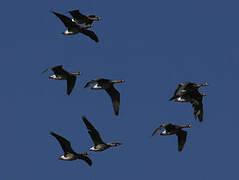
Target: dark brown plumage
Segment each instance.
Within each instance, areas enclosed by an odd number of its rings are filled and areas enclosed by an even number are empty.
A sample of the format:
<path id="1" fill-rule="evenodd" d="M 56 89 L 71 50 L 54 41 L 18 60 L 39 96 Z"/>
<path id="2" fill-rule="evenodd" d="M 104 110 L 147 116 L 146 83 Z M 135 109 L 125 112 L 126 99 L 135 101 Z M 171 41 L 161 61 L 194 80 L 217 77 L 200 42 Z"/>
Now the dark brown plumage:
<path id="1" fill-rule="evenodd" d="M 68 17 L 62 14 L 54 12 L 53 10 L 52 13 L 56 15 L 62 22 L 66 27 L 68 29 L 64 32 L 62 33 L 65 35 L 71 35 L 79 33 L 81 33 L 89 37 L 96 42 L 99 42 L 98 38 L 94 32 L 86 29 L 92 26 L 90 24 L 84 25 L 86 26 L 81 26 L 79 25 L 75 22 L 74 22 Z"/>
<path id="2" fill-rule="evenodd" d="M 161 125 L 155 130 L 154 131 L 152 134 L 152 136 L 153 136 L 159 132 L 160 130 L 164 129 L 166 130 L 159 134 L 162 135 L 171 135 L 176 134 L 178 138 L 178 151 L 182 151 L 183 148 L 186 141 L 187 133 L 186 131 L 182 130 L 182 128 L 188 128 L 192 126 L 190 125 L 185 125 L 181 126 L 177 125 L 174 125 L 170 123 L 166 123 L 166 124 Z"/>
<path id="3" fill-rule="evenodd" d="M 70 95 L 75 85 L 76 81 L 76 75 L 80 75 L 82 73 L 80 72 L 74 73 L 70 73 L 63 69 L 63 65 L 59 65 L 52 67 L 48 68 L 41 73 L 43 73 L 47 72 L 50 68 L 54 73 L 54 75 L 48 77 L 51 79 L 60 80 L 67 80 L 67 95 Z"/>
<path id="4" fill-rule="evenodd" d="M 93 125 L 89 122 L 85 116 L 82 117 L 84 123 L 86 126 L 93 142 L 94 142 L 94 146 L 89 149 L 92 151 L 103 151 L 111 147 L 115 147 L 120 145 L 122 144 L 117 142 L 109 143 L 105 143 L 101 138 L 99 133 Z"/>
<path id="5" fill-rule="evenodd" d="M 91 88 L 92 89 L 103 89 L 108 93 L 111 98 L 115 114 L 116 115 L 120 114 L 119 113 L 120 101 L 120 94 L 115 88 L 113 85 L 116 83 L 122 83 L 125 81 L 123 80 L 112 80 L 100 78 L 98 79 L 92 80 L 88 82 L 87 83 L 85 86 L 86 89 L 88 87 L 95 83 L 97 83 L 96 85 Z"/>
<path id="6" fill-rule="evenodd" d="M 68 140 L 57 134 L 53 132 L 49 133 L 58 140 L 57 141 L 60 143 L 60 144 L 62 148 L 63 152 L 64 150 L 64 155 L 59 158 L 61 160 L 71 161 L 74 160 L 79 159 L 83 160 L 91 166 L 92 164 L 92 162 L 90 158 L 86 156 L 89 153 L 83 153 L 79 154 L 73 151 L 71 145 L 71 144 Z"/>

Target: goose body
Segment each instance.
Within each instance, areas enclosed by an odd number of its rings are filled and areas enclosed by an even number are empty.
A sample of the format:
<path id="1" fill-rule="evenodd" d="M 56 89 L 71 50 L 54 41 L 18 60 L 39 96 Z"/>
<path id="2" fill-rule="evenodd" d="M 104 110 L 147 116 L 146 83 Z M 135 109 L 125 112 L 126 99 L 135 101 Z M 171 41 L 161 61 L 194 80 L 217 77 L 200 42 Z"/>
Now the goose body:
<path id="1" fill-rule="evenodd" d="M 92 140 L 94 144 L 95 145 L 88 150 L 93 151 L 103 151 L 111 147 L 113 147 L 121 145 L 121 143 L 113 142 L 115 143 L 105 143 L 101 138 L 99 133 L 95 128 L 87 119 L 84 115 L 82 118 L 84 123 L 86 126 L 88 130 L 89 135 L 90 135 Z"/>
<path id="2" fill-rule="evenodd" d="M 189 128 L 192 126 L 190 125 L 184 125 L 180 126 L 178 125 L 174 125 L 170 123 L 165 124 L 161 125 L 153 132 L 152 136 L 153 136 L 159 132 L 160 130 L 165 129 L 164 131 L 159 134 L 162 135 L 172 135 L 176 134 L 178 138 L 178 151 L 182 151 L 183 148 L 186 141 L 187 133 L 186 131 L 182 130 L 182 128 Z"/>
<path id="3" fill-rule="evenodd" d="M 111 98 L 114 110 L 115 115 L 119 115 L 120 101 L 120 94 L 115 88 L 113 85 L 116 83 L 122 83 L 126 81 L 122 80 L 112 80 L 100 78 L 98 79 L 92 80 L 88 82 L 85 86 L 85 88 L 86 88 L 92 85 L 92 84 L 96 84 L 90 89 L 97 90 L 105 90 Z"/>

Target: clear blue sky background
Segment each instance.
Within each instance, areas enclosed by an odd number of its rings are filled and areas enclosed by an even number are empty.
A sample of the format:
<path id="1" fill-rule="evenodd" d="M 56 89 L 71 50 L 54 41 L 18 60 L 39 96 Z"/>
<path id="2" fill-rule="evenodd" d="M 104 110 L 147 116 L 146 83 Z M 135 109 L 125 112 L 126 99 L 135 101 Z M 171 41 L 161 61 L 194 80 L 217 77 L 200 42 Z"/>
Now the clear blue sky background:
<path id="1" fill-rule="evenodd" d="M 30 180 L 55 179 L 59 180 L 72 179 L 113 179 L 117 180 L 128 179 L 182 179 L 186 180 L 237 179 L 239 145 L 238 140 L 238 132 L 239 52 L 239 20 L 238 1 L 228 0 L 209 0 L 193 1 L 187 0 L 135 1 L 124 0 L 118 1 L 99 0 L 39 1 L 25 0 L 19 1 L 5 0 L 1 5 L 0 17 L 1 23 L 0 43 L 1 71 L 1 124 L 0 128 L 1 150 L 1 179 L 19 179 Z M 93 161 L 92 168 L 82 161 L 67 162 L 56 159 L 63 153 L 57 141 L 48 134 L 51 130 L 71 140 L 75 152 L 85 152 L 93 145 L 81 118 L 84 114 L 99 131 L 106 142 L 123 142 L 122 146 L 97 153 L 91 152 L 90 157 Z M 104 19 L 100 22 L 95 22 L 93 29 L 99 37 L 100 42 L 96 43 L 83 35 L 65 36 L 61 34 L 66 28 L 50 11 L 63 12 L 79 8 L 84 14 L 96 14 Z M 185 81 L 200 82 L 208 82 L 210 86 L 199 89 L 207 94 L 204 100 L 204 120 L 201 124 L 193 119 L 193 110 L 190 104 L 181 104 L 168 101 L 178 84 Z M 114 79 L 123 79 L 127 82 L 115 86 L 121 93 L 121 104 L 119 117 L 114 116 L 111 101 L 106 93 L 82 88 L 86 82 L 99 77 Z M 193 127 L 189 129 L 187 141 L 182 152 L 177 151 L 177 136 L 162 136 L 150 137 L 153 130 L 166 121 L 178 124 L 192 123 Z M 66 95 L 66 83 L 47 79 L 49 74 L 40 74 L 44 69 L 62 63 L 65 69 L 71 72 L 83 71 L 70 97 Z"/>

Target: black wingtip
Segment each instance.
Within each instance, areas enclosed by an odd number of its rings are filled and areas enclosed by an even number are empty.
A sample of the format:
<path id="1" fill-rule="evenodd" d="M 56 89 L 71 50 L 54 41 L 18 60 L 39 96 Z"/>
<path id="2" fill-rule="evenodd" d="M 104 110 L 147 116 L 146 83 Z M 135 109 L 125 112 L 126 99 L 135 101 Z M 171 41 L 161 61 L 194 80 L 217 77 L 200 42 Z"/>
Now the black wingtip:
<path id="1" fill-rule="evenodd" d="M 56 14 L 56 12 L 52 10 L 50 10 L 50 13 Z"/>
<path id="2" fill-rule="evenodd" d="M 171 101 L 175 98 L 173 97 L 171 97 L 169 100 L 170 101 Z"/>
<path id="3" fill-rule="evenodd" d="M 83 121 L 88 121 L 86 117 L 84 116 L 82 116 Z"/>
<path id="4" fill-rule="evenodd" d="M 50 131 L 50 134 L 53 136 L 57 135 L 52 131 Z"/>
<path id="5" fill-rule="evenodd" d="M 178 152 L 182 152 L 182 149 L 178 149 Z"/>

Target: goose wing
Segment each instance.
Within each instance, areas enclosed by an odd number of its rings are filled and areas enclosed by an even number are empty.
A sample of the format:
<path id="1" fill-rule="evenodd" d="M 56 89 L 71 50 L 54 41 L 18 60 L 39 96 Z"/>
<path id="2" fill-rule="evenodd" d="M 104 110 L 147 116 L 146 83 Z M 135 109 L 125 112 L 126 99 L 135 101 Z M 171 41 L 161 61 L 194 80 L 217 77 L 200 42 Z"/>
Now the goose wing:
<path id="1" fill-rule="evenodd" d="M 90 133 L 91 138 L 93 141 L 95 145 L 95 146 L 99 144 L 105 144 L 101 138 L 99 133 L 94 127 L 86 118 L 86 117 L 83 116 L 82 118 L 88 130 L 89 135 Z"/>
<path id="2" fill-rule="evenodd" d="M 195 91 L 193 92 L 195 93 L 191 93 L 191 99 L 190 101 L 194 109 L 194 113 L 195 119 L 198 118 L 201 123 L 203 120 L 203 109 L 202 98 L 203 98 L 202 94 L 200 94 L 197 90 Z"/>
<path id="3" fill-rule="evenodd" d="M 74 75 L 70 75 L 69 77 L 68 75 L 67 82 L 67 95 L 70 95 L 75 85 L 76 80 L 76 76 Z"/>
<path id="4" fill-rule="evenodd" d="M 99 40 L 96 34 L 92 31 L 84 29 L 83 30 L 82 28 L 81 33 L 89 37 L 96 42 L 99 42 Z"/>
<path id="5" fill-rule="evenodd" d="M 96 80 L 92 80 L 88 82 L 87 83 L 84 87 L 85 88 L 87 88 L 91 85 L 97 82 Z"/>
<path id="6" fill-rule="evenodd" d="M 182 151 L 183 148 L 186 141 L 187 133 L 186 131 L 182 130 L 181 130 L 176 134 L 178 137 L 178 151 Z"/>
<path id="7" fill-rule="evenodd" d="M 51 68 L 55 75 L 65 76 L 69 76 L 67 75 L 71 74 L 63 69 L 63 65 L 59 65 Z"/>
<path id="8" fill-rule="evenodd" d="M 78 154 L 78 159 L 84 160 L 90 167 L 92 164 L 92 160 L 88 157 L 85 155 L 80 154 L 79 156 Z"/>
<path id="9" fill-rule="evenodd" d="M 108 94 L 110 95 L 112 102 L 115 114 L 116 115 L 120 114 L 119 113 L 120 103 L 120 93 L 115 89 L 113 85 L 109 88 L 105 89 Z"/>
<path id="10" fill-rule="evenodd" d="M 174 93 L 173 97 L 170 98 L 170 101 L 172 101 L 172 100 L 184 95 L 186 92 L 186 87 L 188 86 L 189 82 L 184 82 L 186 83 L 180 83 Z"/>
<path id="11" fill-rule="evenodd" d="M 67 28 L 77 27 L 79 26 L 68 17 L 62 14 L 54 12 L 53 10 L 52 13 L 56 15 L 62 22 Z"/>
<path id="12" fill-rule="evenodd" d="M 55 73 L 54 70 L 56 71 L 58 70 L 59 71 L 65 70 L 63 69 L 63 65 L 57 65 L 57 66 L 49 67 L 45 69 L 44 71 L 42 71 L 42 74 L 50 70 L 50 69 L 53 70 L 53 72 Z M 55 69 L 53 70 L 53 69 Z"/>
<path id="13" fill-rule="evenodd" d="M 201 101 L 197 101 L 196 99 L 193 99 L 192 102 L 191 102 L 194 109 L 194 115 L 195 119 L 198 118 L 201 123 L 203 120 L 203 105 Z"/>
<path id="14" fill-rule="evenodd" d="M 74 153 L 73 149 L 72 151 L 71 143 L 66 139 L 61 136 L 56 134 L 57 133 L 51 132 L 50 134 L 56 138 L 60 144 L 65 154 L 70 153 Z"/>
<path id="15" fill-rule="evenodd" d="M 153 136 L 159 132 L 161 130 L 167 127 L 173 125 L 171 123 L 168 123 L 160 125 L 157 129 L 156 128 L 152 134 L 152 136 Z"/>
<path id="16" fill-rule="evenodd" d="M 79 24 L 81 24 L 85 23 L 88 19 L 88 17 L 82 14 L 81 14 L 79 10 L 71 10 L 73 11 L 69 11 L 69 12 L 74 19 L 76 19 Z"/>

